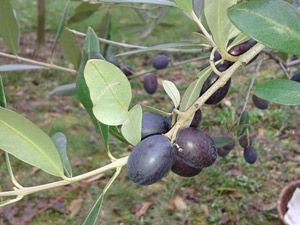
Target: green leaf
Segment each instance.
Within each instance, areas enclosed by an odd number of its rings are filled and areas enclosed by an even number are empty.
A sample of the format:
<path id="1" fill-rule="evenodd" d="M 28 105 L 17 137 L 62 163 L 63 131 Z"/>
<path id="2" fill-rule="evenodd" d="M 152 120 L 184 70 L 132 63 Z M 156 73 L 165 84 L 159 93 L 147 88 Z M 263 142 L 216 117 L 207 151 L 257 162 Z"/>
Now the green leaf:
<path id="1" fill-rule="evenodd" d="M 187 43 L 171 43 L 155 45 L 155 46 L 148 47 L 141 49 L 133 50 L 121 53 L 116 55 L 117 56 L 127 56 L 129 55 L 141 53 L 153 51 L 162 51 L 162 49 L 166 49 L 175 48 L 182 49 L 182 47 L 189 47 L 196 46 L 200 46 L 203 44 L 195 43 L 189 42 L 191 43 L 185 42 Z M 200 49 L 201 48 L 195 50 L 197 50 L 202 51 L 204 50 Z M 194 50 L 196 49 L 190 49 L 190 50 Z"/>
<path id="2" fill-rule="evenodd" d="M 0 15 L 0 19 L 1 23 L 0 28 L 0 37 L 2 37 L 7 47 L 12 53 L 17 54 L 17 51 L 19 43 L 19 26 L 14 9 L 12 8 L 11 1 L 9 0 L 1 0 Z"/>
<path id="3" fill-rule="evenodd" d="M 234 142 L 234 139 L 233 139 L 229 137 L 223 136 L 219 136 L 221 137 L 212 137 L 213 140 L 216 148 L 221 148 L 230 143 Z"/>
<path id="4" fill-rule="evenodd" d="M 249 37 L 242 33 L 239 33 L 236 38 L 234 38 L 233 42 L 226 48 L 229 50 L 233 47 L 239 44 L 248 40 L 249 38 Z"/>
<path id="5" fill-rule="evenodd" d="M 81 53 L 79 48 L 76 43 L 76 36 L 72 32 L 67 29 L 65 29 L 62 34 L 59 41 L 60 43 L 62 53 L 65 59 L 66 59 L 74 65 L 74 68 L 78 69 L 78 68 L 80 64 L 81 57 Z"/>
<path id="6" fill-rule="evenodd" d="M 257 85 L 255 91 L 255 95 L 261 98 L 269 101 L 275 103 L 285 105 L 300 105 L 300 83 L 294 81 L 288 80 L 273 80 Z"/>
<path id="7" fill-rule="evenodd" d="M 0 107 L 4 107 L 4 109 L 7 105 L 6 98 L 5 94 L 4 87 L 1 75 L 0 76 Z"/>
<path id="8" fill-rule="evenodd" d="M 167 94 L 173 102 L 173 103 L 176 109 L 179 106 L 180 102 L 181 99 L 180 94 L 176 86 L 173 82 L 167 80 L 163 80 L 162 83 L 164 89 Z"/>
<path id="9" fill-rule="evenodd" d="M 140 105 L 136 105 L 129 111 L 128 118 L 123 124 L 121 128 L 122 133 L 125 138 L 128 142 L 134 146 L 138 144 L 141 140 L 141 136 L 142 120 L 142 109 Z"/>
<path id="10" fill-rule="evenodd" d="M 121 168 L 117 168 L 117 169 L 114 175 L 109 181 L 106 185 L 103 191 L 99 196 L 93 206 L 85 220 L 84 219 L 83 225 L 96 225 L 100 212 L 102 205 L 104 197 L 106 193 L 112 184 L 121 172 Z"/>
<path id="11" fill-rule="evenodd" d="M 57 43 L 63 31 L 66 18 L 67 15 L 69 11 L 70 5 L 70 0 L 66 0 L 65 6 L 63 12 L 63 13 L 60 20 L 59 24 L 57 28 L 55 39 L 52 45 L 51 50 L 51 57 L 52 57 Z"/>
<path id="12" fill-rule="evenodd" d="M 204 46 L 210 46 L 210 43 L 206 36 L 205 36 L 202 34 L 197 32 L 193 32 L 192 35 L 197 41 L 199 43 Z"/>
<path id="13" fill-rule="evenodd" d="M 96 118 L 102 123 L 109 125 L 119 125 L 123 124 L 128 117 L 128 108 L 131 101 L 132 96 L 130 84 L 127 78 L 120 69 L 115 66 L 114 65 L 103 60 L 92 59 L 88 61 L 86 66 L 84 70 L 84 76 L 85 80 L 90 92 L 90 96 L 93 103 L 93 112 Z"/>
<path id="14" fill-rule="evenodd" d="M 89 28 L 85 39 L 83 48 L 83 52 L 80 65 L 79 70 L 76 81 L 76 92 L 79 99 L 82 104 L 85 108 L 89 115 L 97 131 L 101 136 L 104 144 L 105 150 L 108 151 L 107 145 L 108 141 L 108 135 L 106 135 L 107 130 L 108 130 L 108 126 L 103 124 L 98 121 L 97 120 L 94 115 L 92 110 L 93 106 L 90 96 L 88 88 L 85 82 L 84 76 L 83 71 L 84 73 L 84 68 L 89 58 L 97 58 L 99 59 L 104 57 L 100 54 L 100 48 L 98 38 L 93 29 Z M 109 129 L 110 130 L 112 131 L 112 129 Z"/>
<path id="15" fill-rule="evenodd" d="M 228 14 L 233 23 L 244 33 L 249 36 L 268 47 L 274 49 L 292 54 L 300 55 L 300 14 L 297 9 L 285 1 L 279 0 L 254 0 L 239 4 L 229 9 Z"/>
<path id="16" fill-rule="evenodd" d="M 75 12 L 68 21 L 69 24 L 74 23 L 76 23 L 86 19 L 93 15 L 96 11 L 97 12 L 100 6 L 100 4 L 98 3 L 94 3 L 84 2 L 77 6 L 77 7 L 75 10 Z"/>
<path id="17" fill-rule="evenodd" d="M 20 72 L 32 70 L 45 69 L 45 67 L 36 65 L 28 64 L 10 64 L 6 65 L 1 65 L 0 68 L 0 72 Z"/>
<path id="18" fill-rule="evenodd" d="M 166 117 L 170 116 L 170 113 L 166 112 L 156 108 L 150 106 L 144 105 L 142 105 L 143 110 L 144 109 L 143 111 L 154 113 L 160 115 L 164 117 Z"/>
<path id="19" fill-rule="evenodd" d="M 240 136 L 244 134 L 246 130 L 250 127 L 250 123 L 249 114 L 247 111 L 243 111 L 240 117 L 240 119 L 237 129 L 237 136 Z"/>
<path id="20" fill-rule="evenodd" d="M 204 12 L 206 20 L 214 40 L 217 46 L 221 53 L 225 51 L 226 51 L 226 47 L 229 40 L 232 34 L 234 27 L 227 16 L 227 9 L 233 5 L 236 4 L 237 0 L 219 0 L 215 1 L 211 0 L 204 0 Z"/>
<path id="21" fill-rule="evenodd" d="M 56 133 L 52 136 L 52 140 L 56 146 L 57 149 L 61 159 L 63 165 L 64 173 L 67 177 L 72 177 L 72 169 L 67 153 L 67 140 L 64 134 L 60 132 L 57 133 Z"/>
<path id="22" fill-rule="evenodd" d="M 124 3 L 122 4 L 127 3 L 134 3 L 151 4 L 155 4 L 160 5 L 171 6 L 175 7 L 177 5 L 172 2 L 168 0 L 96 0 L 96 2 L 101 3 Z"/>
<path id="23" fill-rule="evenodd" d="M 193 10 L 195 14 L 198 18 L 202 15 L 201 14 L 203 7 L 203 0 L 193 0 Z"/>
<path id="24" fill-rule="evenodd" d="M 119 128 L 115 126 L 110 126 L 109 129 L 110 134 L 111 134 L 119 140 L 124 143 L 129 144 L 129 143 L 123 136 Z"/>
<path id="25" fill-rule="evenodd" d="M 70 96 L 76 94 L 76 83 L 72 83 L 70 84 L 62 85 L 57 87 L 50 92 L 49 95 L 52 96 Z"/>
<path id="26" fill-rule="evenodd" d="M 212 71 L 211 67 L 209 66 L 200 72 L 198 76 L 199 78 L 190 84 L 183 96 L 182 99 L 180 106 L 180 111 L 185 111 L 199 98 L 200 94 L 203 84 L 208 77 Z"/>
<path id="27" fill-rule="evenodd" d="M 0 149 L 13 155 L 17 158 L 25 162 L 43 170 L 46 172 L 55 176 L 64 177 L 62 162 L 54 144 L 50 138 L 39 128 L 30 121 L 18 114 L 10 110 L 4 108 L 0 108 Z"/>
<path id="28" fill-rule="evenodd" d="M 185 13 L 189 16 L 191 16 L 194 10 L 193 9 L 193 1 L 191 0 L 190 1 L 184 0 L 174 0 L 177 6 Z"/>

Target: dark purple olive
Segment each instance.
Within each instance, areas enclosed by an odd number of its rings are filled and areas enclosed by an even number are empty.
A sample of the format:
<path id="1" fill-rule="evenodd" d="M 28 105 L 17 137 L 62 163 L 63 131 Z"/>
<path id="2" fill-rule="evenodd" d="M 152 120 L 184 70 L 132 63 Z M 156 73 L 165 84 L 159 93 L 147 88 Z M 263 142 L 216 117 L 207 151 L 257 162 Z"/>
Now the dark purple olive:
<path id="1" fill-rule="evenodd" d="M 243 42 L 237 45 L 232 47 L 229 51 L 230 54 L 234 56 L 239 56 L 246 52 L 255 45 L 258 43 L 255 40 L 251 39 L 250 40 Z"/>
<path id="2" fill-rule="evenodd" d="M 264 110 L 268 108 L 269 106 L 269 102 L 263 99 L 262 99 L 255 95 L 253 95 L 252 98 L 252 100 L 255 106 L 260 109 Z"/>
<path id="3" fill-rule="evenodd" d="M 300 83 L 300 71 L 296 72 L 295 72 L 291 78 L 292 81 L 295 81 Z"/>
<path id="4" fill-rule="evenodd" d="M 244 149 L 244 155 L 243 153 L 245 161 L 250 164 L 254 164 L 256 162 L 257 158 L 257 153 L 256 149 L 252 147 L 249 147 Z"/>
<path id="5" fill-rule="evenodd" d="M 157 77 L 153 74 L 149 74 L 144 76 L 143 85 L 146 92 L 151 95 L 155 93 L 158 87 L 158 82 Z"/>
<path id="6" fill-rule="evenodd" d="M 178 131 L 176 139 L 176 143 L 179 147 L 177 155 L 182 160 L 191 167 L 198 168 L 208 167 L 214 163 L 217 157 L 217 152 L 213 140 L 205 133 L 194 128 L 186 128 Z"/>
<path id="7" fill-rule="evenodd" d="M 142 185 L 149 185 L 154 183 L 158 181 L 164 177 L 174 164 L 176 160 L 176 150 L 173 145 L 169 139 L 162 135 L 154 135 L 144 139 L 136 146 L 133 149 L 129 156 L 128 161 L 127 168 L 129 179 L 135 183 Z"/>
<path id="8" fill-rule="evenodd" d="M 167 132 L 170 128 L 169 129 L 169 124 L 167 124 L 165 118 L 157 114 L 145 112 L 142 117 L 142 138 L 143 138 L 156 134 L 162 134 Z"/>
<path id="9" fill-rule="evenodd" d="M 202 168 L 195 168 L 190 166 L 182 161 L 183 160 L 178 159 L 174 164 L 171 169 L 171 171 L 180 176 L 185 177 L 192 177 L 197 175 L 201 172 Z"/>
<path id="10" fill-rule="evenodd" d="M 125 66 L 121 66 L 121 69 L 122 71 L 127 77 L 133 75 L 133 71 L 132 67 L 131 67 L 127 65 Z"/>
<path id="11" fill-rule="evenodd" d="M 239 142 L 240 146 L 244 148 L 248 148 L 248 147 L 252 146 L 252 138 L 249 136 L 245 134 L 246 135 L 242 135 L 239 139 Z"/>
<path id="12" fill-rule="evenodd" d="M 156 69 L 158 70 L 167 68 L 169 61 L 168 57 L 166 55 L 160 54 L 161 55 L 156 55 L 156 56 L 152 58 L 152 66 Z"/>
<path id="13" fill-rule="evenodd" d="M 221 60 L 222 58 L 221 54 L 217 51 L 215 51 L 214 54 L 214 60 L 215 62 Z"/>
<path id="14" fill-rule="evenodd" d="M 227 156 L 232 149 L 234 149 L 235 145 L 235 141 L 232 139 L 231 141 L 222 147 L 218 148 L 217 147 L 217 152 L 219 156 L 223 157 Z"/>
<path id="15" fill-rule="evenodd" d="M 194 115 L 193 119 L 190 125 L 190 127 L 192 127 L 197 128 L 199 125 L 201 121 L 202 117 L 202 113 L 200 109 L 196 111 Z"/>
<path id="16" fill-rule="evenodd" d="M 228 92 L 231 84 L 231 79 L 229 79 L 224 86 L 218 89 L 205 103 L 210 105 L 219 103 L 220 101 L 224 99 Z M 220 77 L 213 72 L 212 72 L 208 78 L 204 83 L 201 92 L 200 96 L 201 95 L 207 91 L 219 78 Z M 228 61 L 224 64 L 218 64 L 216 67 L 220 72 L 224 72 L 227 68 L 231 66 L 231 62 Z"/>

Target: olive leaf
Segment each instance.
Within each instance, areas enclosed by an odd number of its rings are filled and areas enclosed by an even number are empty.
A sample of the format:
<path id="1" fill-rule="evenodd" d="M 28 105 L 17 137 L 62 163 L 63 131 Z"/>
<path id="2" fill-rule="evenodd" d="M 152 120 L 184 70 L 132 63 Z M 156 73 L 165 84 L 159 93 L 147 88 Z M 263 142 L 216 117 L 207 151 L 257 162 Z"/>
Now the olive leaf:
<path id="1" fill-rule="evenodd" d="M 181 100 L 180 94 L 176 86 L 173 82 L 167 80 L 163 80 L 162 82 L 163 86 L 164 89 L 167 94 L 173 102 L 173 103 L 176 109 L 179 105 Z"/>
<path id="2" fill-rule="evenodd" d="M 127 120 L 124 122 L 121 128 L 122 133 L 126 140 L 131 144 L 135 146 L 136 145 L 141 141 L 141 137 L 142 121 L 142 109 L 140 105 L 136 105 L 129 111 Z"/>
<path id="3" fill-rule="evenodd" d="M 123 124 L 128 117 L 128 108 L 131 101 L 132 96 L 130 84 L 127 78 L 120 69 L 115 66 L 114 65 L 103 60 L 93 59 L 88 61 L 85 67 L 84 72 L 84 77 L 90 93 L 90 97 L 93 103 L 93 112 L 96 118 L 102 123 L 109 125 L 119 125 Z"/>
<path id="4" fill-rule="evenodd" d="M 59 155 L 57 151 L 56 147 L 49 136 L 47 135 L 39 128 L 30 121 L 29 120 L 13 111 L 0 107 L 0 149 L 8 153 L 25 162 L 43 170 L 48 173 L 52 175 L 62 177 L 64 176 L 62 163 Z"/>

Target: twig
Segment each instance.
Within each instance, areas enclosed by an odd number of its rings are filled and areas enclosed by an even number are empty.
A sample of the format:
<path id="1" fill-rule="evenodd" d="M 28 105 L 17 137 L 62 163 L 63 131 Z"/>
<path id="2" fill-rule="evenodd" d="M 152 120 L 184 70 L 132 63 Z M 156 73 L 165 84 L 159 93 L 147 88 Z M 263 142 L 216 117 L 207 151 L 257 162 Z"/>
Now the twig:
<path id="1" fill-rule="evenodd" d="M 249 99 L 250 93 L 253 87 L 255 80 L 259 75 L 259 71 L 261 67 L 262 63 L 264 59 L 261 59 L 257 65 L 255 71 L 254 75 L 253 75 L 249 84 L 248 89 L 246 94 L 244 103 L 242 108 L 242 112 L 246 110 L 246 107 Z"/>
<path id="2" fill-rule="evenodd" d="M 67 185 L 76 182 L 93 177 L 94 177 L 99 174 L 101 174 L 109 170 L 117 168 L 124 166 L 127 162 L 128 158 L 128 156 L 124 157 L 116 160 L 105 166 L 89 172 L 73 177 L 68 179 L 41 185 L 29 187 L 24 187 L 17 190 L 12 191 L 0 192 L 0 197 L 17 196 L 23 196 L 37 192 L 49 189 Z"/>
<path id="3" fill-rule="evenodd" d="M 192 16 L 192 18 L 197 24 L 199 28 L 203 34 L 208 40 L 212 47 L 216 47 L 216 45 L 212 38 L 212 37 L 205 28 L 195 13 L 193 11 Z"/>
<path id="4" fill-rule="evenodd" d="M 152 48 L 152 46 L 149 47 L 147 46 L 136 45 L 124 43 L 113 41 L 106 39 L 97 37 L 100 42 L 125 48 L 140 49 L 145 49 Z M 169 48 L 157 48 L 159 49 L 154 49 L 152 50 L 171 52 L 185 52 L 189 53 L 198 52 L 201 50 L 199 49 L 187 49 Z M 85 37 L 86 35 L 87 34 L 72 29 L 68 29 L 68 30 L 76 35 L 81 37 Z"/>
<path id="5" fill-rule="evenodd" d="M 10 161 L 9 155 L 6 151 L 5 154 L 5 159 L 7 166 L 7 168 L 12 182 L 14 186 L 15 185 L 16 188 L 23 188 L 23 186 L 19 184 L 19 183 L 16 179 L 13 173 L 13 172 Z"/>
<path id="6" fill-rule="evenodd" d="M 205 60 L 209 58 L 208 56 L 202 56 L 204 57 L 199 57 L 193 58 L 186 60 L 181 61 L 171 64 L 171 66 L 162 70 L 169 69 L 170 69 L 170 67 L 174 68 L 177 67 L 182 66 L 180 65 L 188 64 L 193 62 Z M 136 73 L 133 75 L 128 78 L 131 79 L 148 74 L 149 73 L 151 73 L 157 71 L 156 69 L 152 69 L 144 71 L 143 71 Z"/>
<path id="7" fill-rule="evenodd" d="M 75 70 L 60 66 L 52 64 L 50 64 L 34 60 L 28 59 L 29 58 L 24 58 L 19 56 L 6 53 L 2 52 L 0 52 L 0 56 L 17 60 L 25 62 L 32 64 L 41 66 L 46 68 L 59 70 L 75 74 L 78 72 Z"/>
<path id="8" fill-rule="evenodd" d="M 286 64 L 287 67 L 290 67 L 300 64 L 300 59 L 298 59 L 293 61 L 292 61 Z"/>

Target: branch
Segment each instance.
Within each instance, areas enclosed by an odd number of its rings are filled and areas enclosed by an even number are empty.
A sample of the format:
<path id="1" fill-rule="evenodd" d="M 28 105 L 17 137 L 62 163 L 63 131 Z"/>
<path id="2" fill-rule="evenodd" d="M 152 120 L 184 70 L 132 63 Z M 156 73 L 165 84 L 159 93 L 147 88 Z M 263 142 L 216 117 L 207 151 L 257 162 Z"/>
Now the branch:
<path id="1" fill-rule="evenodd" d="M 148 50 L 146 49 L 151 48 L 154 46 L 147 47 L 149 46 L 143 46 L 130 44 L 113 41 L 106 39 L 97 37 L 100 42 L 125 48 L 138 49 L 143 49 Z M 159 48 L 157 49 L 151 49 L 153 50 L 171 52 L 181 52 L 192 53 L 196 53 L 203 49 L 187 49 L 169 48 Z M 71 29 L 67 29 L 71 32 L 80 37 L 85 37 L 86 35 L 87 34 Z M 121 56 L 120 54 L 116 56 Z M 123 54 L 125 53 L 120 53 Z"/>
<path id="2" fill-rule="evenodd" d="M 255 46 L 245 53 L 239 57 L 237 61 L 223 73 L 223 74 L 205 93 L 198 98 L 190 108 L 181 115 L 179 115 L 179 119 L 173 127 L 166 135 L 168 137 L 174 141 L 176 137 L 176 134 L 179 129 L 184 126 L 185 122 L 187 122 L 193 115 L 209 98 L 211 96 L 220 88 L 224 86 L 228 80 L 229 80 L 236 70 L 240 68 L 243 65 L 245 65 L 261 51 L 265 48 L 262 44 L 256 44 Z"/>
<path id="3" fill-rule="evenodd" d="M 6 53 L 2 52 L 0 52 L 0 56 L 17 60 L 25 62 L 36 65 L 42 66 L 46 68 L 59 70 L 75 74 L 78 72 L 75 70 L 60 66 L 52 64 L 50 64 L 34 60 L 28 59 L 29 58 L 24 58 L 19 56 Z"/>
<path id="4" fill-rule="evenodd" d="M 257 65 L 256 70 L 255 68 L 255 73 L 252 77 L 249 85 L 248 88 L 245 99 L 242 109 L 242 112 L 246 110 L 246 107 L 249 99 L 250 93 L 252 89 L 256 78 L 259 74 L 259 71 L 261 67 L 262 63 L 264 59 L 262 59 L 262 61 L 261 59 Z"/>
<path id="5" fill-rule="evenodd" d="M 170 67 L 174 68 L 177 67 L 182 66 L 180 65 L 188 64 L 194 62 L 205 60 L 209 58 L 208 56 L 202 56 L 204 57 L 199 57 L 193 58 L 178 62 L 174 63 L 169 67 L 168 67 L 162 70 L 169 69 L 170 69 Z M 136 73 L 133 75 L 129 77 L 129 79 L 133 79 L 137 77 L 147 75 L 145 74 L 151 73 L 157 71 L 156 69 L 151 69 L 149 70 L 143 71 Z"/>
<path id="6" fill-rule="evenodd" d="M 33 193 L 58 187 L 67 185 L 76 182 L 92 177 L 113 169 L 122 167 L 126 164 L 128 160 L 128 156 L 125 157 L 121 158 L 120 158 L 105 166 L 78 176 L 73 177 L 68 179 L 41 185 L 30 187 L 25 187 L 12 191 L 0 192 L 0 197 L 17 196 L 23 196 L 28 195 Z"/>

